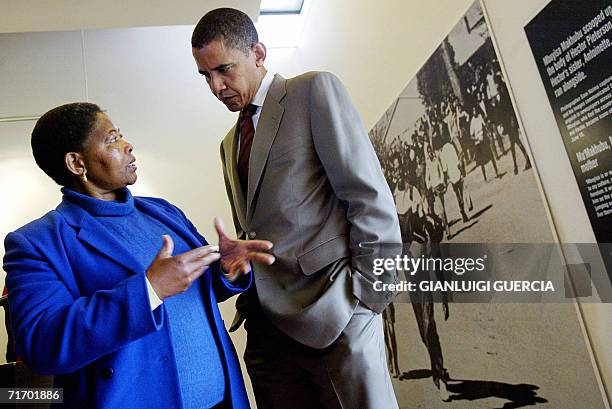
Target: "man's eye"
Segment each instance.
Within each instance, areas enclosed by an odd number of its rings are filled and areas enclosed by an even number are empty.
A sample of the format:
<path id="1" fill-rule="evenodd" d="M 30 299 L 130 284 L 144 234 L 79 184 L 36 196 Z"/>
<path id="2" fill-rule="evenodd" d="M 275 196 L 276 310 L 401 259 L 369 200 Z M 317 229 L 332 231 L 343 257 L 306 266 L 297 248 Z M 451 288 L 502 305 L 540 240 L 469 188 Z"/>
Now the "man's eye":
<path id="1" fill-rule="evenodd" d="M 219 70 L 219 72 L 224 73 L 228 72 L 230 69 L 232 67 L 228 65 L 228 66 L 221 67 Z"/>

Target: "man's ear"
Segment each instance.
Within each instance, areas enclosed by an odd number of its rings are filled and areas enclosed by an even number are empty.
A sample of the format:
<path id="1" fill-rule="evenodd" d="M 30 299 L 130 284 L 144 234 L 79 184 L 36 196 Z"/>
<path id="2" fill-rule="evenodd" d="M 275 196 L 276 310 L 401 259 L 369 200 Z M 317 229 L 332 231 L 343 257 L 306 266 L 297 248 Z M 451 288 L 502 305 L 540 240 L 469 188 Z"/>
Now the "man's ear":
<path id="1" fill-rule="evenodd" d="M 76 152 L 69 152 L 65 154 L 65 164 L 69 172 L 78 177 L 85 175 L 87 171 L 81 154 Z"/>
<path id="2" fill-rule="evenodd" d="M 252 46 L 251 51 L 255 54 L 257 67 L 259 67 L 263 66 L 266 56 L 266 52 L 267 52 L 266 48 L 264 44 L 260 42 L 257 42 Z"/>

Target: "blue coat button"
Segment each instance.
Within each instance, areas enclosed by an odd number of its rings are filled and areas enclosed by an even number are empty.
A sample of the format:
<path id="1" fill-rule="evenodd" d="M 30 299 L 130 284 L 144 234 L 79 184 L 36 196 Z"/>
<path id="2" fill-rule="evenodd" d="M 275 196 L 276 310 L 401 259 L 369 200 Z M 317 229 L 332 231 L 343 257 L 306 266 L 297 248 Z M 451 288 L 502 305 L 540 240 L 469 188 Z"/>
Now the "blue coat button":
<path id="1" fill-rule="evenodd" d="M 114 369 L 111 367 L 107 367 L 109 368 L 105 368 L 102 372 L 102 376 L 106 379 L 110 379 L 112 378 L 114 373 Z"/>

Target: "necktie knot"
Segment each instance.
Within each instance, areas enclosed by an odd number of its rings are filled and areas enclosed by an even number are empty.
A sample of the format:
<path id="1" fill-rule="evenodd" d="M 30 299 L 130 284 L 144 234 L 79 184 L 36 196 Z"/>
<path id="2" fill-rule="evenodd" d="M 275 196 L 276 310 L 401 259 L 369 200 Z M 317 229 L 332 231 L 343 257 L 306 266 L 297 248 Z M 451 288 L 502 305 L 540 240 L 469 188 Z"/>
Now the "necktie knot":
<path id="1" fill-rule="evenodd" d="M 241 112 L 241 122 L 245 121 L 246 119 L 250 119 L 253 117 L 257 110 L 258 106 L 257 106 L 253 104 L 249 104 L 248 106 L 244 108 Z"/>

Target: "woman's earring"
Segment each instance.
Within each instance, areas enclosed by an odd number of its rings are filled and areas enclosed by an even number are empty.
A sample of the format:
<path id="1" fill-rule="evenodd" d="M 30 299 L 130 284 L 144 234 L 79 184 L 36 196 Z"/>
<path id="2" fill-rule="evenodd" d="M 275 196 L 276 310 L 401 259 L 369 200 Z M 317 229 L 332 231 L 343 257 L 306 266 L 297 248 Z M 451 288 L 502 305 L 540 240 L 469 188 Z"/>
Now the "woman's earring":
<path id="1" fill-rule="evenodd" d="M 80 177 L 83 183 L 87 183 L 88 181 L 86 174 L 87 173 L 84 173 L 80 175 Z"/>

